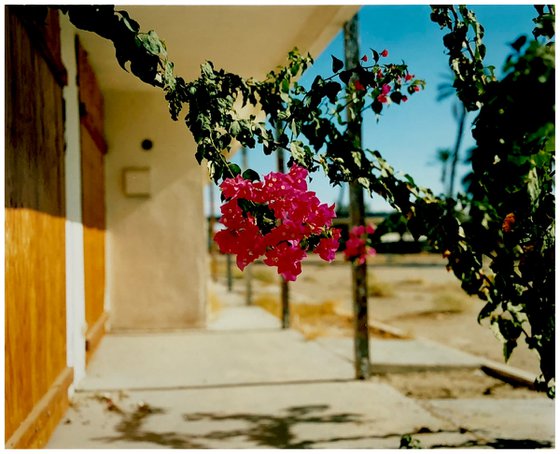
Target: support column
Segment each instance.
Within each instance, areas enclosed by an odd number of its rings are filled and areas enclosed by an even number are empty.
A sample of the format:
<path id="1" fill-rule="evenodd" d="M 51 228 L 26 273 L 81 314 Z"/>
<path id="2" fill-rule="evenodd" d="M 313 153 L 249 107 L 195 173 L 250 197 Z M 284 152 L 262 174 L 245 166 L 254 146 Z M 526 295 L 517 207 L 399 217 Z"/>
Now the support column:
<path id="1" fill-rule="evenodd" d="M 354 343 L 355 375 L 357 379 L 367 379 L 370 375 L 369 344 L 367 288 L 367 263 L 361 264 L 352 263 L 353 306 L 354 316 Z M 359 65 L 358 26 L 358 17 L 356 15 L 344 25 L 345 68 L 354 68 Z M 350 201 L 350 227 L 365 224 L 365 214 L 363 188 L 355 180 L 349 183 Z M 349 143 L 356 147 L 361 147 L 361 132 L 362 117 L 360 112 L 361 104 L 350 103 L 348 107 L 348 119 L 347 133 L 350 137 Z"/>
<path id="2" fill-rule="evenodd" d="M 289 294 L 289 285 L 282 275 L 280 276 L 281 284 L 281 317 L 282 329 L 288 329 L 290 326 Z M 277 151 L 277 166 L 278 172 L 284 173 L 286 169 L 285 166 L 283 149 L 279 148 Z"/>
<path id="3" fill-rule="evenodd" d="M 250 264 L 245 267 L 244 271 L 245 285 L 245 293 L 246 305 L 249 306 L 253 304 L 252 285 L 252 264 Z M 242 166 L 243 170 L 248 170 L 248 159 L 247 150 L 244 146 L 241 151 L 242 151 Z"/>
<path id="4" fill-rule="evenodd" d="M 64 15 L 60 14 L 61 38 L 61 57 L 68 73 L 68 83 L 63 89 L 63 95 L 65 102 L 65 141 L 66 147 L 65 158 L 66 236 L 66 279 L 67 339 L 67 364 L 74 369 L 74 383 L 78 382 L 85 376 L 86 360 L 86 343 L 84 260 L 81 187 L 82 187 L 81 174 L 80 121 L 77 79 L 77 69 L 75 39 L 75 30 Z M 73 384 L 69 391 L 74 392 Z"/>

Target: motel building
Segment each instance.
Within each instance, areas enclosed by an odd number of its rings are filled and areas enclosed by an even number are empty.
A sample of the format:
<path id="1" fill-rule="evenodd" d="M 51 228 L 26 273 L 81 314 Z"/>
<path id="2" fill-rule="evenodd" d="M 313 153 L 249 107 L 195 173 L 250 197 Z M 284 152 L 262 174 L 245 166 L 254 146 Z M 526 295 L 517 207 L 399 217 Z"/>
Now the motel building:
<path id="1" fill-rule="evenodd" d="M 195 163 L 195 143 L 183 122 L 171 120 L 162 90 L 145 84 L 119 67 L 112 43 L 92 33 L 78 30 L 57 9 L 49 9 L 46 21 L 38 20 L 32 6 L 7 6 L 5 10 L 5 442 L 9 448 L 42 448 L 66 411 L 74 389 L 87 374 L 89 362 L 105 332 L 137 332 L 205 328 L 210 277 L 204 195 L 208 181 L 205 168 Z M 196 79 L 201 64 L 208 60 L 230 72 L 259 79 L 284 61 L 293 47 L 317 57 L 359 8 L 355 6 L 123 6 L 144 31 L 155 30 L 166 43 L 177 74 L 188 80 Z"/>

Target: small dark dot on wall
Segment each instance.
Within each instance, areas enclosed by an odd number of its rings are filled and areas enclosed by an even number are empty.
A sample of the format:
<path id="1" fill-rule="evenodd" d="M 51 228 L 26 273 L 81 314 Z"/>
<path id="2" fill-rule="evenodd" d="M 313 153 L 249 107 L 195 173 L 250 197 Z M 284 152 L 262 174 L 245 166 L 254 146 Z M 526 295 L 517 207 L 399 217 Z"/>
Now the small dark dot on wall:
<path id="1" fill-rule="evenodd" d="M 142 149 L 146 151 L 148 151 L 152 149 L 153 147 L 153 142 L 149 139 L 144 139 L 141 144 Z"/>

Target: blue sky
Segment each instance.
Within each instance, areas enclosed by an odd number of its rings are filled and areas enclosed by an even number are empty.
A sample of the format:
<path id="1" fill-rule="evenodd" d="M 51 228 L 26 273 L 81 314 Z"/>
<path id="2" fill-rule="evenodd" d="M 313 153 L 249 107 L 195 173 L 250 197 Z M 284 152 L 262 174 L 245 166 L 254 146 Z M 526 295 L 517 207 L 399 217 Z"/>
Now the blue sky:
<path id="1" fill-rule="evenodd" d="M 403 59 L 413 74 L 426 81 L 426 89 L 412 96 L 406 104 L 392 105 L 385 110 L 378 124 L 371 113 L 364 117 L 363 132 L 364 147 L 378 149 L 394 168 L 410 174 L 419 185 L 429 187 L 436 193 L 444 191 L 440 182 L 441 166 L 436 161 L 437 149 L 453 147 L 456 133 L 456 124 L 452 114 L 453 97 L 441 102 L 437 101 L 437 85 L 451 78 L 442 41 L 445 32 L 429 20 L 430 10 L 428 5 L 370 5 L 361 7 L 359 14 L 360 53 L 369 53 L 369 47 L 378 50 L 388 49 L 389 55 L 385 61 L 400 63 Z M 511 52 L 509 44 L 522 34 L 530 35 L 536 13 L 533 5 L 479 5 L 472 8 L 485 29 L 484 42 L 487 48 L 486 64 L 495 66 L 498 72 L 502 67 L 505 59 Z M 315 63 L 299 82 L 308 86 L 317 74 L 327 76 L 331 74 L 331 55 L 344 59 L 342 31 L 319 57 L 315 56 Z M 340 187 L 332 188 L 321 173 L 317 172 L 309 186 L 323 202 L 332 203 L 339 199 Z M 267 157 L 257 150 L 249 151 L 249 166 L 262 174 L 276 169 L 275 156 Z M 381 198 L 375 196 L 365 201 L 371 211 L 391 209 Z M 462 155 L 473 143 L 468 127 L 462 147 Z M 459 169 L 460 177 L 468 168 L 464 166 Z M 240 152 L 233 159 L 240 162 Z M 345 204 L 349 192 L 345 189 Z M 474 117 L 470 116 L 469 126 Z"/>

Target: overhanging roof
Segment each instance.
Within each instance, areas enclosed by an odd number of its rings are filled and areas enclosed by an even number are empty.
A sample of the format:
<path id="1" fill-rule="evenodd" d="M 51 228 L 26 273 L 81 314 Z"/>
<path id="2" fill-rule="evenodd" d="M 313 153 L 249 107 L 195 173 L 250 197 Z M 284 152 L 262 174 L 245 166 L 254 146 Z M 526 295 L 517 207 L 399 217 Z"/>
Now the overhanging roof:
<path id="1" fill-rule="evenodd" d="M 209 59 L 216 67 L 247 77 L 263 78 L 266 73 L 277 66 L 285 63 L 287 54 L 295 46 L 302 52 L 309 52 L 315 57 L 319 55 L 340 30 L 345 21 L 349 20 L 359 9 L 357 5 L 331 6 L 263 6 L 118 6 L 117 9 L 125 9 L 140 25 L 142 31 L 154 30 L 166 44 L 171 61 L 175 63 L 175 73 L 188 80 L 198 77 L 200 65 Z M 91 33 L 80 31 L 80 39 L 86 49 L 103 91 L 112 90 L 138 91 L 153 89 L 121 69 L 117 64 L 112 44 Z"/>

